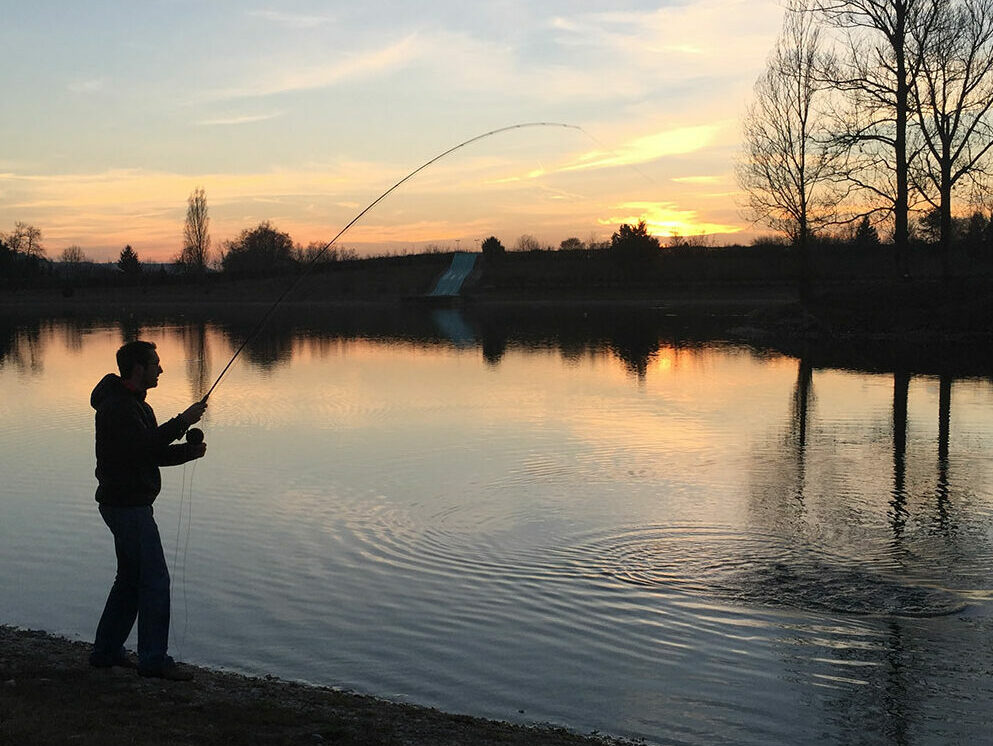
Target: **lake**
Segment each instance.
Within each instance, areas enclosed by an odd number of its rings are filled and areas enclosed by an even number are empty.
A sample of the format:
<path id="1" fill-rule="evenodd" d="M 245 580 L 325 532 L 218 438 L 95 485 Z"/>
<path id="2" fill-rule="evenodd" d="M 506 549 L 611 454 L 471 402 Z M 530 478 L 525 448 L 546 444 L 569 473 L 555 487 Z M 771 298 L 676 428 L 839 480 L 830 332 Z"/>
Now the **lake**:
<path id="1" fill-rule="evenodd" d="M 519 722 L 550 723 L 666 744 L 931 743 L 990 742 L 993 696 L 993 383 L 970 370 L 931 364 L 865 367 L 753 348 L 699 322 L 602 309 L 526 324 L 527 308 L 505 324 L 458 310 L 281 310 L 220 380 L 203 423 L 209 454 L 193 465 L 165 468 L 156 513 L 173 578 L 172 654 L 193 663 L 332 686 L 453 711 Z M 114 350 L 135 335 L 157 343 L 165 374 L 148 397 L 161 422 L 182 410 L 209 387 L 265 310 L 264 306 L 199 312 L 50 318 L 0 317 L 0 569 L 0 621 L 90 640 L 114 573 L 113 545 L 94 503 L 92 387 L 114 367 Z"/>

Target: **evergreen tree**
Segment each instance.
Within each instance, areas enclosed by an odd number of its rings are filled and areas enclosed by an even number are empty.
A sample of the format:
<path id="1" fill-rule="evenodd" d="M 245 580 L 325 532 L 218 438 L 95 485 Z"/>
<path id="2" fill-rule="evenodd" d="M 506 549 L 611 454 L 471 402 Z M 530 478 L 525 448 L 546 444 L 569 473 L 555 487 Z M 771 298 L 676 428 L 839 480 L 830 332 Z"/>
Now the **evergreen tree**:
<path id="1" fill-rule="evenodd" d="M 858 226 L 853 237 L 853 243 L 856 248 L 863 250 L 869 250 L 878 248 L 881 244 L 877 229 L 871 223 L 868 217 L 864 217 Z"/>
<path id="2" fill-rule="evenodd" d="M 137 254 L 130 245 L 126 245 L 122 251 L 117 264 L 119 268 L 125 275 L 130 276 L 139 275 L 142 271 L 142 266 Z"/>
<path id="3" fill-rule="evenodd" d="M 969 217 L 965 232 L 964 240 L 967 250 L 971 256 L 977 256 L 983 253 L 989 230 L 989 220 L 982 212 L 977 210 Z"/>
<path id="4" fill-rule="evenodd" d="M 658 255 L 661 249 L 659 239 L 648 233 L 645 221 L 640 221 L 635 227 L 624 223 L 611 237 L 610 251 L 621 263 L 642 263 Z"/>

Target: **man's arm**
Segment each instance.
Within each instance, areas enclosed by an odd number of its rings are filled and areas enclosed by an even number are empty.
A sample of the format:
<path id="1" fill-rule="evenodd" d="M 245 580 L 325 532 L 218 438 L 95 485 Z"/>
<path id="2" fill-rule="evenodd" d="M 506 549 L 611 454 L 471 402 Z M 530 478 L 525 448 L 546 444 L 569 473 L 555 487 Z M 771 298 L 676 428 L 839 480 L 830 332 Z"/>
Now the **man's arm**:
<path id="1" fill-rule="evenodd" d="M 149 427 L 143 416 L 139 402 L 122 403 L 98 414 L 105 417 L 105 427 L 113 433 L 113 440 L 124 450 L 139 458 L 143 457 L 159 464 L 171 442 L 180 439 L 190 426 L 200 420 L 206 408 L 206 402 L 198 402 L 179 415 L 156 427 Z M 197 456 L 191 456 L 173 463 L 181 463 Z"/>
<path id="2" fill-rule="evenodd" d="M 206 449 L 206 444 L 201 441 L 197 443 L 186 443 L 174 445 L 167 445 L 160 451 L 157 465 L 162 466 L 168 466 L 181 464 L 204 456 Z M 206 401 L 202 400 L 192 405 L 175 418 L 184 424 L 183 432 L 201 419 L 207 406 Z"/>

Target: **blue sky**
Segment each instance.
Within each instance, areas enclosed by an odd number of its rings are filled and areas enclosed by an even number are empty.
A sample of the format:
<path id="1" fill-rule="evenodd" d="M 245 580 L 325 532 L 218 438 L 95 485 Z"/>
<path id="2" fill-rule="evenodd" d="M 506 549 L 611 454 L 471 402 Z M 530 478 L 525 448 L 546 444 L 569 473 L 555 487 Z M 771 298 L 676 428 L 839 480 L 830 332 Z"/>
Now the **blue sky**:
<path id="1" fill-rule="evenodd" d="M 687 2 L 289 2 L 265 4 L 176 0 L 135 3 L 3 2 L 0 36 L 4 54 L 0 85 L 0 232 L 23 220 L 41 228 L 50 257 L 74 243 L 95 259 L 114 258 L 128 242 L 146 259 L 167 259 L 179 252 L 187 196 L 199 185 L 206 189 L 214 246 L 267 219 L 302 244 L 327 240 L 380 193 L 430 157 L 472 136 L 517 122 L 548 121 L 578 125 L 587 133 L 559 128 L 520 129 L 481 141 L 427 170 L 372 211 L 341 240 L 364 254 L 434 245 L 468 248 L 493 233 L 511 247 L 522 233 L 554 246 L 568 236 L 608 238 L 620 223 L 644 218 L 657 235 L 708 233 L 723 241 L 755 235 L 740 215 L 733 176 L 741 114 L 778 30 L 783 10 L 775 0 L 695 0 Z"/>

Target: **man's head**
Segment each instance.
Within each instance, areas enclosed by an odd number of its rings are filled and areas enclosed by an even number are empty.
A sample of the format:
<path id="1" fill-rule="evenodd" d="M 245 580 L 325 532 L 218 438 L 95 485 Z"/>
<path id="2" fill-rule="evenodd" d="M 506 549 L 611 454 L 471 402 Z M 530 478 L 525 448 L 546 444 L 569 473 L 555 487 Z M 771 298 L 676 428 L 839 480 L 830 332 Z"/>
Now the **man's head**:
<path id="1" fill-rule="evenodd" d="M 117 352 L 116 356 L 119 369 L 122 379 L 130 382 L 138 388 L 145 390 L 157 386 L 158 377 L 162 372 L 155 344 L 150 342 L 138 340 L 124 344 Z"/>

